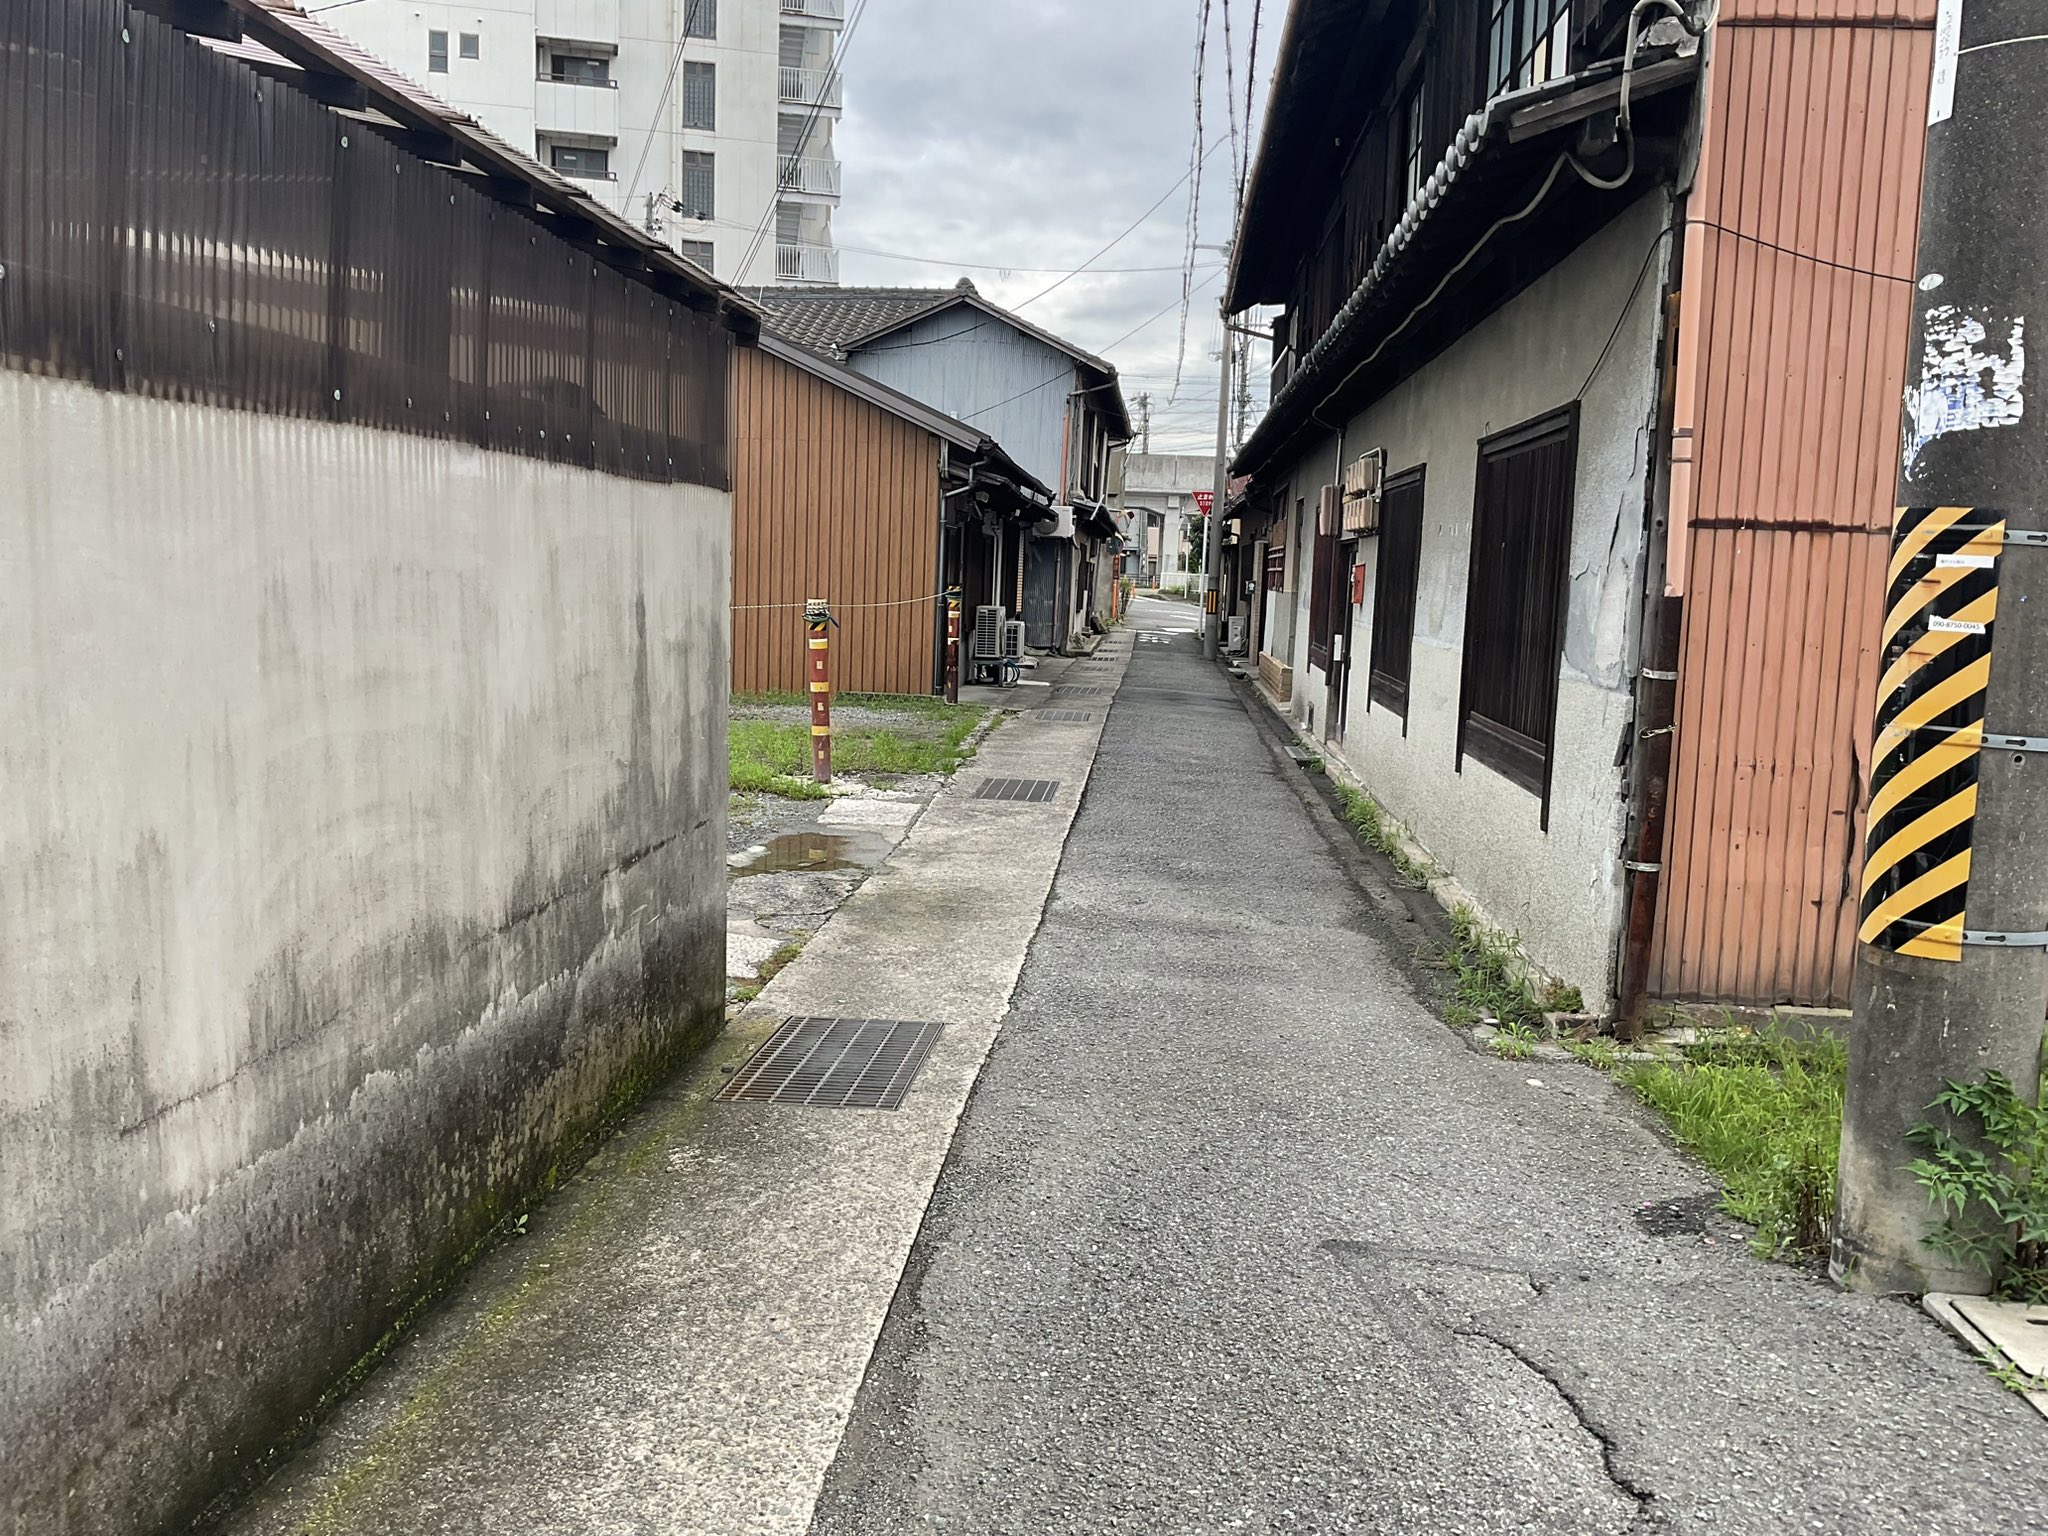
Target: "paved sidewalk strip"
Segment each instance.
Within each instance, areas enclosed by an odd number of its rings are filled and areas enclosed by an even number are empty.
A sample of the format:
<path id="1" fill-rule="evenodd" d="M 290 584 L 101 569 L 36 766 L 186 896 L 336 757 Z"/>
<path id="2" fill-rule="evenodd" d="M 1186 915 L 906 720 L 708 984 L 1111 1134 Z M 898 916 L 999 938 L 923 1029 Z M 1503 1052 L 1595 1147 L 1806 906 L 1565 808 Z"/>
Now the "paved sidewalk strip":
<path id="1" fill-rule="evenodd" d="M 529 1237 L 494 1252 L 228 1526 L 232 1536 L 538 1536 L 790 1536 L 805 1530 L 962 1108 L 1007 1008 L 1090 772 L 1107 707 L 1087 725 L 1007 718 L 921 814 L 899 846 L 727 1030 L 695 1070 L 663 1091 L 532 1223 Z M 900 1109 L 834 1109 L 714 1101 L 731 1074 L 792 1015 L 944 1025 Z M 1058 780 L 1051 799 L 1026 803 L 976 800 L 987 780 Z"/>

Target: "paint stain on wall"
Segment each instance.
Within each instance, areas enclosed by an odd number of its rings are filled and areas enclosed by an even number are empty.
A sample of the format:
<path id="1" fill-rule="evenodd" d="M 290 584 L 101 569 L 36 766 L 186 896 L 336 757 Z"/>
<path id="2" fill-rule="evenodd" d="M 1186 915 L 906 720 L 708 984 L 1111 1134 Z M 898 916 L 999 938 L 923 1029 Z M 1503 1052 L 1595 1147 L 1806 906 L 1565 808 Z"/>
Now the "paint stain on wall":
<path id="1" fill-rule="evenodd" d="M 1905 392 L 1906 426 L 1901 464 L 1906 478 L 1913 478 L 1925 447 L 1953 432 L 1982 430 L 2016 425 L 2023 416 L 2024 316 L 2010 319 L 2004 354 L 1982 348 L 1989 335 L 1986 322 L 1952 305 L 1937 305 L 1928 310 L 1923 329 L 1923 351 L 1919 381 Z"/>

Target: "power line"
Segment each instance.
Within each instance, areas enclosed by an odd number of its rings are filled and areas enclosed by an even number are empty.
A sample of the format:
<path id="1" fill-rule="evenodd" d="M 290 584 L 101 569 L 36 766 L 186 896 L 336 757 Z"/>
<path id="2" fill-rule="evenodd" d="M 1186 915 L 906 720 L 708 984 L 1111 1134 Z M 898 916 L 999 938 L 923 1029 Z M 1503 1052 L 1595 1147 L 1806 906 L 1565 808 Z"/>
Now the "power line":
<path id="1" fill-rule="evenodd" d="M 1019 310 L 1045 297 L 1085 270 L 1143 225 L 1167 200 L 1193 177 L 1198 175 L 1206 156 L 1189 169 L 1136 220 L 1094 255 L 1047 287 L 1012 308 Z"/>
<path id="2" fill-rule="evenodd" d="M 1190 156 L 1192 184 L 1186 221 L 1184 242 L 1180 325 L 1176 349 L 1174 390 L 1177 391 L 1185 354 L 1186 333 L 1193 272 L 1197 251 L 1201 183 L 1198 171 L 1205 159 L 1202 96 L 1206 62 L 1206 45 L 1210 0 L 1199 0 L 1193 81 L 1193 139 Z"/>

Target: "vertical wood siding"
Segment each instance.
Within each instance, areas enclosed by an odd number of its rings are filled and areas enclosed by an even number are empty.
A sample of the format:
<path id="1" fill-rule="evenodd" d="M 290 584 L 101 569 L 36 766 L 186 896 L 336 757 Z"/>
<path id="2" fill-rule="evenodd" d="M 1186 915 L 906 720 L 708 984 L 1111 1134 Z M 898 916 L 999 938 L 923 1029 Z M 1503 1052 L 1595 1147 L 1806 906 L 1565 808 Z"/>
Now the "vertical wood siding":
<path id="1" fill-rule="evenodd" d="M 1651 987 L 1665 997 L 1838 1006 L 1849 1000 L 1884 559 L 1895 483 L 1931 47 L 1932 0 L 1741 0 L 1723 7 L 1709 76 L 1703 163 L 1688 209 L 1674 458 L 1694 463 L 1674 476 L 1672 583 L 1685 602 L 1670 816 Z"/>
<path id="2" fill-rule="evenodd" d="M 832 632 L 834 687 L 847 691 L 930 694 L 934 676 L 939 504 L 939 442 L 930 433 L 828 382 L 754 348 L 735 351 L 732 687 L 735 692 L 800 691 L 806 686 L 802 604 L 813 596 L 829 599 L 841 626 Z"/>

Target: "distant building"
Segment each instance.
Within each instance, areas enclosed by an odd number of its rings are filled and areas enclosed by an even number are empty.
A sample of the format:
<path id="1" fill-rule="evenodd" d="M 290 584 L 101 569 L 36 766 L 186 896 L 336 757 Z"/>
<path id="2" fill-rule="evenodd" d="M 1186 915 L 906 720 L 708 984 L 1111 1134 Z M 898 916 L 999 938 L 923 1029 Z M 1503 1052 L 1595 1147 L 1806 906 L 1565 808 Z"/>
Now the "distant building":
<path id="1" fill-rule="evenodd" d="M 1199 501 L 1212 493 L 1217 466 L 1213 455 L 1130 453 L 1126 457 L 1123 505 L 1137 547 L 1126 570 L 1142 587 L 1178 586 L 1188 582 L 1190 569 L 1199 569 L 1200 555 L 1194 550 L 1203 514 Z"/>
<path id="2" fill-rule="evenodd" d="M 1054 490 L 1054 505 L 1035 527 L 993 520 L 954 527 L 946 549 L 946 579 L 970 592 L 986 588 L 995 603 L 1025 622 L 1025 643 L 1038 651 L 1068 650 L 1085 631 L 1108 621 L 1106 578 L 1123 545 L 1109 502 L 1111 453 L 1133 436 L 1115 367 L 985 300 L 965 278 L 952 289 L 890 288 L 770 289 L 755 295 L 766 310 L 768 331 L 810 348 L 987 434 L 1030 478 Z"/>
<path id="3" fill-rule="evenodd" d="M 724 280 L 749 284 L 837 282 L 838 262 L 830 220 L 842 187 L 833 134 L 842 104 L 835 57 L 847 0 L 676 0 L 660 5 L 621 4 L 619 0 L 506 0 L 487 9 L 438 0 L 353 0 L 322 15 L 368 50 L 560 174 L 583 183 L 594 197 Z"/>

